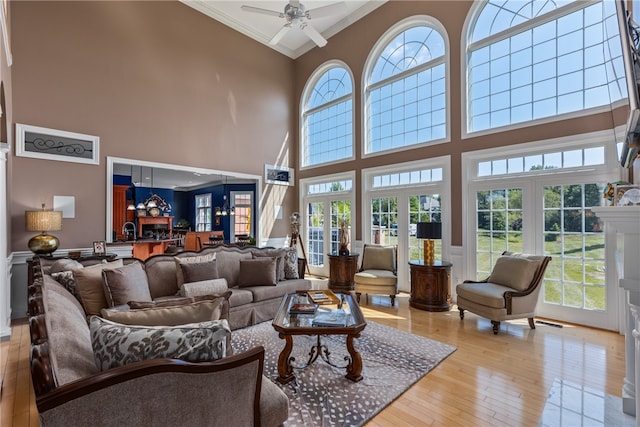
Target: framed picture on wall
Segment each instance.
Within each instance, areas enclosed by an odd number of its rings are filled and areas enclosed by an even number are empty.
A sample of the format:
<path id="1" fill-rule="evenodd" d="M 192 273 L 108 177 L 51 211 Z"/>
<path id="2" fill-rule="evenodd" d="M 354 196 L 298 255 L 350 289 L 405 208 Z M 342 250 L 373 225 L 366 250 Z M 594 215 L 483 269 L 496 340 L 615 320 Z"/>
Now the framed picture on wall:
<path id="1" fill-rule="evenodd" d="M 294 173 L 293 169 L 288 167 L 282 166 L 269 165 L 265 164 L 265 182 L 269 184 L 287 185 L 290 186 L 294 184 Z"/>
<path id="2" fill-rule="evenodd" d="M 54 160 L 81 163 L 99 165 L 99 137 L 95 136 L 40 127 L 21 124 L 16 124 L 16 156 L 27 157 L 49 160 Z"/>
<path id="3" fill-rule="evenodd" d="M 105 241 L 94 241 L 93 244 L 93 254 L 96 255 L 102 255 L 106 254 L 106 246 Z"/>

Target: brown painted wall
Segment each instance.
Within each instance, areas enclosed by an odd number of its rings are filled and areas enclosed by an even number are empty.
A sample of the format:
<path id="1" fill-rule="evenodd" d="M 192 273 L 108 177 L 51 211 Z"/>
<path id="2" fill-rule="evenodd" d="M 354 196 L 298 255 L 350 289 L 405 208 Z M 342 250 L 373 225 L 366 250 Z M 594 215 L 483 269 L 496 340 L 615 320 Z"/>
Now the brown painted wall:
<path id="1" fill-rule="evenodd" d="M 293 111 L 294 97 L 292 60 L 254 41 L 177 1 L 141 2 L 12 2 L 13 80 L 13 122 L 100 136 L 100 166 L 15 157 L 12 162 L 10 224 L 12 231 L 10 250 L 23 251 L 31 234 L 24 232 L 24 211 L 39 207 L 42 202 L 52 207 L 53 194 L 76 196 L 76 218 L 63 220 L 63 231 L 57 232 L 62 248 L 89 247 L 92 241 L 103 239 L 105 234 L 106 155 L 262 175 L 265 163 L 274 164 L 284 152 L 285 165 L 293 166 L 296 153 Z M 292 187 L 283 192 L 281 187 L 275 190 L 268 186 L 263 189 L 266 201 L 262 207 L 268 213 L 274 205 L 284 205 L 283 218 L 262 230 L 263 236 L 282 237 L 289 232 L 288 217 L 296 195 Z"/>
<path id="2" fill-rule="evenodd" d="M 469 1 L 390 1 L 330 39 L 325 48 L 312 50 L 295 61 L 296 82 L 295 99 L 300 99 L 306 81 L 321 64 L 332 59 L 343 60 L 350 68 L 355 80 L 355 143 L 356 161 L 299 171 L 298 179 L 351 170 L 356 170 L 357 189 L 356 200 L 361 201 L 360 173 L 362 169 L 378 166 L 447 155 L 451 155 L 452 202 L 452 245 L 462 245 L 462 196 L 466 191 L 461 184 L 461 156 L 463 152 L 546 139 L 612 128 L 612 114 L 608 112 L 584 118 L 574 119 L 461 140 L 461 60 L 460 43 L 465 19 L 473 2 Z M 392 26 L 403 19 L 415 15 L 428 15 L 438 20 L 447 29 L 450 51 L 449 70 L 450 74 L 451 124 L 451 142 L 373 157 L 361 159 L 362 135 L 362 121 L 361 102 L 362 74 L 368 54 L 381 36 Z M 358 202 L 356 216 L 362 219 L 362 208 Z M 356 231 L 356 238 L 362 239 L 362 230 L 360 226 Z M 625 117 L 623 113 L 618 123 L 624 123 Z"/>

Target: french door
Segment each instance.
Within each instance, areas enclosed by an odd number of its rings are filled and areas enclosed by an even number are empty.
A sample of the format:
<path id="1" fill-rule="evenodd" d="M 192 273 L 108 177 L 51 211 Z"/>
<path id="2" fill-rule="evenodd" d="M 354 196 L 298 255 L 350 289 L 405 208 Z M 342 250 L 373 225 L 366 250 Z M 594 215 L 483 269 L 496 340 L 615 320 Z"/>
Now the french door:
<path id="1" fill-rule="evenodd" d="M 575 176 L 542 176 L 520 181 L 516 179 L 498 179 L 486 184 L 480 182 L 473 184 L 469 204 L 473 217 L 470 229 L 475 230 L 470 254 L 476 252 L 473 258 L 476 280 L 487 278 L 496 260 L 503 251 L 525 252 L 549 255 L 553 258 L 547 268 L 537 308 L 537 315 L 564 321 L 608 329 L 616 329 L 616 286 L 606 286 L 605 269 L 605 235 L 600 221 L 590 208 L 601 204 L 601 186 L 585 177 Z"/>
<path id="2" fill-rule="evenodd" d="M 408 261 L 421 260 L 423 256 L 422 242 L 416 236 L 417 223 L 431 221 L 442 222 L 440 195 L 431 193 L 434 189 L 406 188 L 393 191 L 370 192 L 368 207 L 370 221 L 367 226 L 369 237 L 367 243 L 398 246 L 398 255 L 397 264 L 399 289 L 405 291 L 410 291 L 410 281 Z M 435 240 L 436 259 L 442 259 L 442 240 Z M 443 225 L 443 230 L 449 229 Z"/>
<path id="3" fill-rule="evenodd" d="M 302 242 L 306 249 L 309 268 L 312 275 L 329 276 L 329 268 L 327 254 L 337 254 L 339 250 L 339 232 L 342 222 L 346 221 L 349 237 L 349 248 L 351 252 L 352 216 L 352 203 L 350 199 L 333 196 L 320 197 L 313 201 L 308 201 L 305 207 L 303 234 L 306 238 L 306 242 Z"/>

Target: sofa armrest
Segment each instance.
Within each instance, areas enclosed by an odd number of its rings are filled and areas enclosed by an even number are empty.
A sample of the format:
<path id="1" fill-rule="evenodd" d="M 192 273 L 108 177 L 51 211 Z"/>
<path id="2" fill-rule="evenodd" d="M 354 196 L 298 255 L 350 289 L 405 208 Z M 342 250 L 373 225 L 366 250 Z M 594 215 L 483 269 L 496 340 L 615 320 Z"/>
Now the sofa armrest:
<path id="1" fill-rule="evenodd" d="M 259 346 L 243 353 L 212 362 L 192 363 L 171 359 L 155 359 L 114 368 L 59 387 L 37 398 L 36 402 L 43 425 L 187 425 L 258 425 L 260 417 L 260 396 L 264 358 L 264 348 Z"/>

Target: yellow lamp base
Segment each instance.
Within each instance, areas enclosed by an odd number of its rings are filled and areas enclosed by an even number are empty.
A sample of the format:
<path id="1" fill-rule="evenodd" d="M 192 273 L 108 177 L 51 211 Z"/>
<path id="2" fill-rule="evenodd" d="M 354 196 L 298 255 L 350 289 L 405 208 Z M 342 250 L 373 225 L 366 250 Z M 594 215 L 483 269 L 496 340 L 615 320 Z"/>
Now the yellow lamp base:
<path id="1" fill-rule="evenodd" d="M 434 241 L 430 239 L 426 239 L 423 243 L 424 257 L 424 263 L 427 265 L 433 265 L 435 256 Z"/>
<path id="2" fill-rule="evenodd" d="M 43 233 L 33 237 L 29 240 L 28 245 L 29 249 L 36 254 L 48 255 L 55 251 L 59 246 L 59 240 L 57 237 Z"/>

